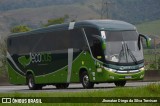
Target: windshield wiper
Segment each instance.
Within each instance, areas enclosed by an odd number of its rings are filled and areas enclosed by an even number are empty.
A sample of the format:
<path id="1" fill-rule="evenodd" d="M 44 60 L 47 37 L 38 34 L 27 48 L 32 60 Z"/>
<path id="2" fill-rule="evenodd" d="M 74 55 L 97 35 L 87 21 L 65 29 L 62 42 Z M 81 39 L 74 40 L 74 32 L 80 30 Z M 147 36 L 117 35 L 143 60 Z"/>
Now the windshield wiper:
<path id="1" fill-rule="evenodd" d="M 132 59 L 135 63 L 136 64 L 138 64 L 137 60 L 130 49 L 129 49 L 127 44 L 125 43 L 127 50 L 128 53 Z"/>
<path id="2" fill-rule="evenodd" d="M 122 48 L 119 55 L 119 58 L 118 61 L 119 59 L 118 63 L 120 63 L 122 56 L 124 56 L 122 57 L 127 56 L 125 57 L 127 62 L 128 63 L 127 55 L 125 55 L 126 53 L 125 54 L 126 51 L 125 50 L 124 43 L 122 43 Z"/>

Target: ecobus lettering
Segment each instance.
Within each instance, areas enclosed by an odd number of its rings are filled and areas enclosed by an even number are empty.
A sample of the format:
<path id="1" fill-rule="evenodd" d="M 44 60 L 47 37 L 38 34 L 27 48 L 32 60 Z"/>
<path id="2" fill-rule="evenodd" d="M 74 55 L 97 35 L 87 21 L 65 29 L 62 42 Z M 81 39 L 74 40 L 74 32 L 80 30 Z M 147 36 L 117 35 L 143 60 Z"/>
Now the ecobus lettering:
<path id="1" fill-rule="evenodd" d="M 34 63 L 48 62 L 52 61 L 52 59 L 51 54 L 47 54 L 37 53 L 30 53 L 31 62 Z"/>

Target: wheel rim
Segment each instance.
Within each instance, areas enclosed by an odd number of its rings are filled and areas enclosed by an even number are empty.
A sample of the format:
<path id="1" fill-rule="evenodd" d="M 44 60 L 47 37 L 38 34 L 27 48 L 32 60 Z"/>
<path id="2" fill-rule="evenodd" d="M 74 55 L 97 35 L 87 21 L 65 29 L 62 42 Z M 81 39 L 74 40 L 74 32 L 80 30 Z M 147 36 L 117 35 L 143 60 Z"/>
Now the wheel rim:
<path id="1" fill-rule="evenodd" d="M 88 75 L 85 75 L 83 78 L 83 82 L 85 86 L 88 85 L 89 81 Z"/>
<path id="2" fill-rule="evenodd" d="M 31 78 L 29 78 L 29 87 L 31 87 L 31 89 L 34 85 L 33 79 Z"/>

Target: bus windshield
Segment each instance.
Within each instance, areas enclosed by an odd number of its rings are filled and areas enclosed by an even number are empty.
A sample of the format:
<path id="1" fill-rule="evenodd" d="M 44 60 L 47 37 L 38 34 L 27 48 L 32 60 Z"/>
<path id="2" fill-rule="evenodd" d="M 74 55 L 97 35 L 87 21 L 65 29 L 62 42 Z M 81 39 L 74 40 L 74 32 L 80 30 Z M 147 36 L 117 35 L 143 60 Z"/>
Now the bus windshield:
<path id="1" fill-rule="evenodd" d="M 104 53 L 105 55 L 105 57 L 106 61 L 110 62 L 119 63 L 132 63 L 136 64 L 140 61 L 143 60 L 143 55 L 142 44 L 140 43 L 141 48 L 139 51 L 138 44 L 138 37 L 139 37 L 137 32 L 135 31 L 103 31 L 103 33 L 105 33 L 106 48 Z"/>

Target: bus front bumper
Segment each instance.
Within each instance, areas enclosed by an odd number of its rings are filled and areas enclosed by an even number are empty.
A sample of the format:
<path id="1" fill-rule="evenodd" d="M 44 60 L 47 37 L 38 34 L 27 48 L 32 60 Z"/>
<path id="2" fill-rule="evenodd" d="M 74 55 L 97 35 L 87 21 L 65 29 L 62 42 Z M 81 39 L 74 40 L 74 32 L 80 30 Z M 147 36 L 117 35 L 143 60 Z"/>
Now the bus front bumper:
<path id="1" fill-rule="evenodd" d="M 143 80 L 145 71 L 144 72 L 144 68 L 142 68 L 140 69 L 136 71 L 137 70 L 133 71 L 135 70 L 128 71 L 125 73 L 122 71 L 118 71 L 120 72 L 106 69 L 101 69 L 103 71 L 99 71 L 100 69 L 97 69 L 96 76 L 95 75 L 95 79 L 94 81 L 94 77 L 92 81 L 95 82 L 114 82 L 116 81 L 127 80 L 125 81 L 130 80 Z"/>

